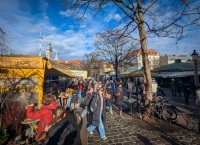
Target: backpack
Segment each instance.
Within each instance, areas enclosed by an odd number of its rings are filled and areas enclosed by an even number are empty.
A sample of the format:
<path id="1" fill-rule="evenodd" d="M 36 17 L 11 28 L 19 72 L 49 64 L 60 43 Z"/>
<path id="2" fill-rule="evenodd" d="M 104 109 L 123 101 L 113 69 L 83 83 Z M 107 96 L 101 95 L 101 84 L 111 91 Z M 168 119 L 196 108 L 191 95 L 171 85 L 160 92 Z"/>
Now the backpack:
<path id="1" fill-rule="evenodd" d="M 97 96 L 96 100 L 95 101 L 95 107 L 97 107 L 97 102 L 99 98 L 99 96 L 95 94 L 95 96 Z M 90 108 L 91 112 L 94 112 L 94 108 L 90 105 Z"/>

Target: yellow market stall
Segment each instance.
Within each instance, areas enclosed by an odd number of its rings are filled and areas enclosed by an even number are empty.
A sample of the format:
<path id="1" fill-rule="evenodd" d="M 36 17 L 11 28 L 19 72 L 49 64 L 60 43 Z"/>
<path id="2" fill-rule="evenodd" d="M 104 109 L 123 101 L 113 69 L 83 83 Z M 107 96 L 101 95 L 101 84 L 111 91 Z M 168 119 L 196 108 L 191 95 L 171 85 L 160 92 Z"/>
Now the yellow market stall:
<path id="1" fill-rule="evenodd" d="M 1 55 L 0 58 L 0 93 L 6 92 L 17 92 L 28 91 L 32 94 L 30 99 L 29 97 L 29 102 L 35 102 L 42 101 L 43 93 L 43 87 L 44 79 L 45 75 L 51 74 L 53 72 L 58 75 L 65 75 L 68 77 L 78 77 L 66 67 L 61 65 L 61 64 L 48 60 L 46 57 L 38 56 L 16 55 Z"/>

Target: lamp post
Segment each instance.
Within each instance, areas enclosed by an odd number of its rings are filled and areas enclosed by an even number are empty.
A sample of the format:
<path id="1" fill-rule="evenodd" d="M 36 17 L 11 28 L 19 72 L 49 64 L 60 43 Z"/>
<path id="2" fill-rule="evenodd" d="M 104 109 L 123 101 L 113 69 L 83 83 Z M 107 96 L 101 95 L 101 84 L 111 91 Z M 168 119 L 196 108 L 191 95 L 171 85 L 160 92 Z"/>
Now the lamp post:
<path id="1" fill-rule="evenodd" d="M 198 90 L 199 84 L 198 69 L 197 62 L 198 56 L 198 52 L 197 54 L 196 50 L 193 50 L 193 51 L 192 55 L 191 53 L 192 59 L 194 62 L 194 76 L 195 86 L 195 90 L 196 92 L 200 90 Z M 196 96 L 196 101 L 198 109 L 198 118 L 199 116 L 198 121 L 198 133 L 200 133 L 200 100 L 199 96 Z M 196 94 L 198 94 L 197 92 Z"/>
<path id="2" fill-rule="evenodd" d="M 192 54 L 191 53 L 192 59 L 194 62 L 194 76 L 195 84 L 196 90 L 199 84 L 198 73 L 197 61 L 198 57 L 198 54 L 195 49 Z"/>

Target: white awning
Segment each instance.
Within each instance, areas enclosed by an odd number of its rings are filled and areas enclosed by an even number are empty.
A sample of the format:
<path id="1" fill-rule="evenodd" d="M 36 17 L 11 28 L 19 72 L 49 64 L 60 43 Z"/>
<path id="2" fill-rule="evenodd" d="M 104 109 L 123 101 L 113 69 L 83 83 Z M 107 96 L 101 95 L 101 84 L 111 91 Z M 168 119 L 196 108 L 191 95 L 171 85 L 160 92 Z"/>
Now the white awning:
<path id="1" fill-rule="evenodd" d="M 155 76 L 153 77 L 159 77 L 166 78 L 170 76 L 173 72 L 162 72 L 158 74 L 153 75 Z"/>
<path id="2" fill-rule="evenodd" d="M 182 77 L 194 76 L 194 71 L 188 71 L 184 72 L 176 72 L 172 73 L 169 77 L 171 78 Z M 199 70 L 198 75 L 200 75 L 200 71 Z"/>

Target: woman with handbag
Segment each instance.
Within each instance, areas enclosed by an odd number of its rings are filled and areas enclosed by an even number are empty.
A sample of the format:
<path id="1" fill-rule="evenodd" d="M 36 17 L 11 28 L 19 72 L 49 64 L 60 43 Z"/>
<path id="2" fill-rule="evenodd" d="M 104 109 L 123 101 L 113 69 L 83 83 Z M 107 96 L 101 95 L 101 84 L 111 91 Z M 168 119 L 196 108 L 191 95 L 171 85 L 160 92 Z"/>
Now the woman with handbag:
<path id="1" fill-rule="evenodd" d="M 92 134 L 94 130 L 97 126 L 101 137 L 103 140 L 107 140 L 107 138 L 105 134 L 105 130 L 104 126 L 106 119 L 106 103 L 105 99 L 106 100 L 104 96 L 104 91 L 101 85 L 102 84 L 98 84 L 98 90 L 97 94 L 95 94 L 92 100 L 91 105 L 91 110 L 93 110 L 93 114 L 92 123 L 87 129 L 91 135 Z"/>

